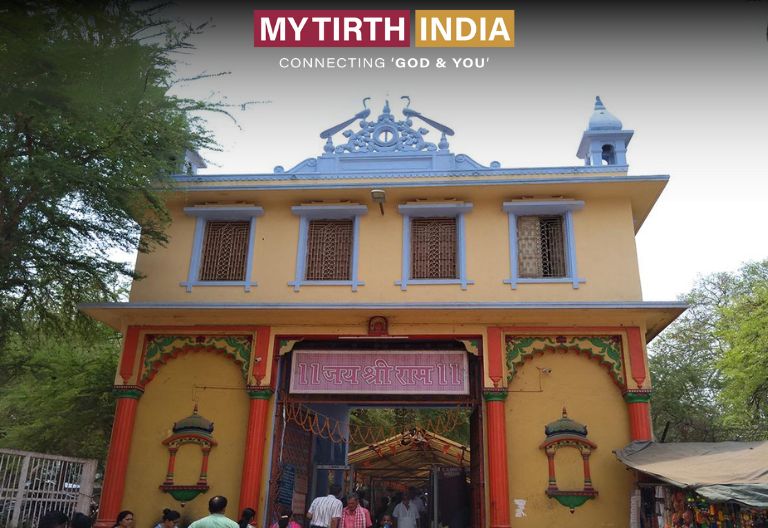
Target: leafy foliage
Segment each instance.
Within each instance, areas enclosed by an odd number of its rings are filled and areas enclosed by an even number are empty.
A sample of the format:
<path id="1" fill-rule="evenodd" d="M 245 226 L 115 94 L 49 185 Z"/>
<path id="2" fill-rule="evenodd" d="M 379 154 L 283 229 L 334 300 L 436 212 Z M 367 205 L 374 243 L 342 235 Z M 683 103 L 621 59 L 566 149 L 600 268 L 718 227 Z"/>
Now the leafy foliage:
<path id="1" fill-rule="evenodd" d="M 768 261 L 746 266 L 742 271 L 744 280 L 727 305 L 720 310 L 721 315 L 717 326 L 719 338 L 728 346 L 719 364 L 725 381 L 722 398 L 725 409 L 724 425 L 744 431 L 746 436 L 753 438 L 768 438 Z"/>
<path id="2" fill-rule="evenodd" d="M 669 424 L 665 441 L 714 441 L 768 438 L 768 427 L 765 419 L 768 405 L 768 292 L 768 260 L 747 265 L 735 273 L 717 273 L 700 279 L 692 291 L 683 297 L 691 308 L 651 343 L 649 360 L 654 386 L 652 409 L 656 435 L 660 439 Z"/>
<path id="3" fill-rule="evenodd" d="M 114 411 L 114 399 L 112 391 L 120 348 L 117 333 L 103 328 L 89 330 L 87 335 L 77 332 L 56 335 L 46 332 L 32 333 L 24 337 L 14 333 L 7 341 L 6 353 L 0 362 L 0 369 L 6 378 L 0 386 L 0 446 L 21 449 L 105 460 Z"/>
<path id="4" fill-rule="evenodd" d="M 201 117 L 206 110 L 228 114 L 230 105 L 210 100 L 202 101 L 173 95 L 177 84 L 217 74 L 178 79 L 175 70 L 175 57 L 192 49 L 191 39 L 204 30 L 206 24 L 194 26 L 164 17 L 165 2 L 151 5 L 124 0 L 97 0 L 90 2 L 39 0 L 11 0 L 0 8 L 0 167 L 0 446 L 103 459 L 108 444 L 114 403 L 111 392 L 119 349 L 116 334 L 78 313 L 79 303 L 112 301 L 121 297 L 130 278 L 135 278 L 130 266 L 114 256 L 122 252 L 147 251 L 166 241 L 164 230 L 169 219 L 163 198 L 171 183 L 170 175 L 185 170 L 185 152 L 216 146 Z"/>
<path id="5" fill-rule="evenodd" d="M 173 173 L 181 172 L 186 151 L 215 146 L 197 111 L 206 110 L 227 112 L 225 105 L 177 97 L 170 92 L 176 82 L 173 54 L 191 49 L 190 38 L 205 26 L 187 26 L 162 18 L 162 5 L 141 9 L 128 0 L 100 0 L 86 3 L 27 0 L 6 3 L 0 13 L 0 71 L 4 72 L 0 89 L 0 329 L 6 332 L 21 328 L 25 322 L 57 321 L 62 314 L 66 320 L 78 302 L 113 299 L 115 277 L 132 275 L 130 266 L 111 257 L 117 251 L 147 250 L 165 242 L 164 228 L 169 218 L 162 197 Z"/>

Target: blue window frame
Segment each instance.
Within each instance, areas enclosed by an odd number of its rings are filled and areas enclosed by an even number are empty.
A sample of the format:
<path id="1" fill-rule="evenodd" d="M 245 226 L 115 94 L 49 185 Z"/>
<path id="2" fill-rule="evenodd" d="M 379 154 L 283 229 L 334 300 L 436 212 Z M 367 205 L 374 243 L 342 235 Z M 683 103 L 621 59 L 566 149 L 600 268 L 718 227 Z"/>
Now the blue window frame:
<path id="1" fill-rule="evenodd" d="M 196 218 L 193 245 L 187 280 L 180 283 L 190 293 L 195 286 L 242 286 L 245 292 L 250 292 L 251 288 L 258 285 L 252 279 L 253 254 L 255 239 L 256 218 L 263 215 L 263 207 L 250 206 L 197 206 L 184 208 L 184 212 L 188 215 Z M 205 281 L 199 280 L 206 223 L 210 221 L 249 221 L 248 245 L 244 281 Z"/>
<path id="2" fill-rule="evenodd" d="M 293 214 L 300 217 L 299 233 L 295 274 L 295 279 L 287 284 L 298 292 L 302 286 L 350 286 L 354 293 L 358 287 L 364 285 L 363 281 L 359 280 L 358 271 L 359 249 L 359 224 L 360 216 L 367 214 L 367 206 L 356 204 L 348 205 L 305 205 L 295 206 L 291 208 Z M 352 243 L 350 263 L 350 280 L 310 280 L 306 279 L 308 248 L 308 240 L 311 220 L 352 220 Z"/>
<path id="3" fill-rule="evenodd" d="M 475 283 L 467 279 L 465 233 L 465 214 L 472 210 L 472 204 L 463 202 L 432 203 L 407 203 L 399 206 L 398 210 L 403 217 L 403 235 L 401 280 L 394 282 L 404 291 L 411 285 L 430 285 L 453 284 L 460 285 L 462 290 L 466 290 L 468 285 Z M 456 218 L 457 279 L 412 279 L 411 274 L 411 222 L 412 218 Z"/>
<path id="4" fill-rule="evenodd" d="M 502 281 L 506 284 L 510 284 L 512 289 L 516 289 L 518 284 L 539 283 L 570 283 L 575 290 L 579 285 L 587 280 L 578 277 L 575 249 L 575 244 L 573 222 L 573 212 L 584 208 L 584 202 L 576 200 L 552 200 L 548 201 L 530 200 L 503 202 L 503 210 L 508 214 L 509 224 L 509 238 L 510 278 Z M 520 277 L 519 270 L 518 219 L 522 216 L 561 216 L 563 220 L 564 245 L 566 272 L 564 277 L 550 277 L 528 278 Z"/>

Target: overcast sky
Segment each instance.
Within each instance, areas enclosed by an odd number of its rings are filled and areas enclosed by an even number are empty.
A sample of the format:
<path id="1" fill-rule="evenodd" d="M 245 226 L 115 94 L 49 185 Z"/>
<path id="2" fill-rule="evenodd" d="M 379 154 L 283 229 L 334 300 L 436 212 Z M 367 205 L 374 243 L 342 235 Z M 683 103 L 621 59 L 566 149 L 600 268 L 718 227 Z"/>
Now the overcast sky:
<path id="1" fill-rule="evenodd" d="M 302 160 L 323 153 L 319 132 L 359 112 L 363 97 L 372 97 L 374 117 L 387 97 L 399 114 L 401 94 L 411 96 L 413 108 L 455 129 L 451 151 L 467 154 L 485 165 L 496 159 L 505 167 L 582 165 L 574 154 L 592 111 L 595 95 L 600 95 L 608 109 L 635 132 L 627 153 L 631 175 L 669 174 L 672 180 L 636 238 L 645 300 L 672 300 L 689 289 L 698 275 L 736 269 L 745 261 L 768 258 L 768 171 L 766 167 L 768 108 L 768 2 L 724 3 L 721 8 L 663 12 L 640 3 L 609 10 L 586 8 L 581 2 L 558 7 L 555 14 L 544 7 L 517 7 L 515 49 L 477 50 L 290 49 L 272 50 L 253 48 L 253 18 L 248 5 L 212 4 L 177 11 L 191 22 L 212 18 L 214 26 L 195 39 L 197 49 L 183 58 L 180 74 L 229 71 L 231 75 L 193 82 L 176 91 L 184 96 L 226 98 L 233 103 L 249 100 L 271 101 L 236 113 L 240 126 L 215 115 L 208 120 L 223 151 L 202 153 L 210 162 L 204 173 L 264 173 L 282 164 L 287 170 Z M 408 57 L 488 57 L 489 66 L 481 70 L 396 70 L 389 64 L 385 70 L 284 70 L 277 65 L 280 57 L 389 57 L 393 55 Z"/>

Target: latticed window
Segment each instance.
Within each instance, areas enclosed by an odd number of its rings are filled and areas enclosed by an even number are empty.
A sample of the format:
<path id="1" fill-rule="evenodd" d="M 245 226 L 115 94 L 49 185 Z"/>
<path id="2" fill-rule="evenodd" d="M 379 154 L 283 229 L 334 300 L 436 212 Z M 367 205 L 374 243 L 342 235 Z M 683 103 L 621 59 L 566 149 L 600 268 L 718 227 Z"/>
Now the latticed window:
<path id="1" fill-rule="evenodd" d="M 411 279 L 458 279 L 457 258 L 457 231 L 456 218 L 412 218 L 411 223 Z"/>
<path id="2" fill-rule="evenodd" d="M 353 226 L 354 220 L 311 220 L 309 224 L 307 244 L 307 263 L 305 280 L 350 280 L 351 266 L 351 259 L 353 247 Z"/>
<path id="3" fill-rule="evenodd" d="M 559 215 L 549 216 L 519 216 L 517 221 L 518 259 L 518 273 L 521 278 L 529 278 L 566 277 L 566 267 L 563 222 L 563 217 Z"/>
<path id="4" fill-rule="evenodd" d="M 248 246 L 249 246 L 250 222 L 246 221 L 208 221 L 206 225 L 202 251 L 199 280 L 204 281 L 245 281 Z"/>

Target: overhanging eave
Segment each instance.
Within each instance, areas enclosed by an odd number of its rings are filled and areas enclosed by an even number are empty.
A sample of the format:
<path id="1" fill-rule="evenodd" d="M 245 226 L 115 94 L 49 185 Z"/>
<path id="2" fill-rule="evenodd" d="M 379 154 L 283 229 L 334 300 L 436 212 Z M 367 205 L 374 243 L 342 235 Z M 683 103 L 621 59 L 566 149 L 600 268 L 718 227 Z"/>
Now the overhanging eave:
<path id="1" fill-rule="evenodd" d="M 474 302 L 352 303 L 135 303 L 123 302 L 80 305 L 81 311 L 119 331 L 130 325 L 152 326 L 233 325 L 302 326 L 359 326 L 364 329 L 369 317 L 386 316 L 392 325 L 414 325 L 427 324 L 481 326 L 554 326 L 618 326 L 643 325 L 646 329 L 646 338 L 648 342 L 686 310 L 687 304 L 679 302 L 659 302 L 626 301 L 622 302 Z"/>

